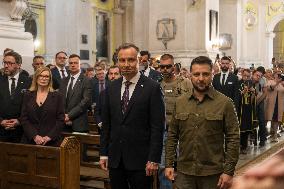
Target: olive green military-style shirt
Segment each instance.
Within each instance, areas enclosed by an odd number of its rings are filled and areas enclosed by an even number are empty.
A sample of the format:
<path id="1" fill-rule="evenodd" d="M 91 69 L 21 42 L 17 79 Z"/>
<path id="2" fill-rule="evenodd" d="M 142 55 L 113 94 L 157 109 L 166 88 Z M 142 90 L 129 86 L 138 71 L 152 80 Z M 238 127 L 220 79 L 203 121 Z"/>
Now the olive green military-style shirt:
<path id="1" fill-rule="evenodd" d="M 164 98 L 166 110 L 166 121 L 167 127 L 171 121 L 174 108 L 176 99 L 180 96 L 187 93 L 192 90 L 192 84 L 190 80 L 186 78 L 178 77 L 176 79 L 171 82 L 168 82 L 162 81 L 161 84 L 160 84 L 164 93 Z"/>
<path id="2" fill-rule="evenodd" d="M 177 162 L 177 169 L 178 171 L 188 175 L 199 176 L 206 176 L 216 174 L 224 173 L 229 175 L 233 175 L 239 156 L 239 130 L 237 117 L 232 100 L 217 91 L 212 87 L 210 87 L 202 102 L 195 98 L 192 91 L 185 95 L 180 96 L 176 101 L 172 120 L 168 132 L 168 139 L 166 145 L 166 167 L 173 167 L 175 156 L 175 150 L 179 141 L 179 156 Z"/>

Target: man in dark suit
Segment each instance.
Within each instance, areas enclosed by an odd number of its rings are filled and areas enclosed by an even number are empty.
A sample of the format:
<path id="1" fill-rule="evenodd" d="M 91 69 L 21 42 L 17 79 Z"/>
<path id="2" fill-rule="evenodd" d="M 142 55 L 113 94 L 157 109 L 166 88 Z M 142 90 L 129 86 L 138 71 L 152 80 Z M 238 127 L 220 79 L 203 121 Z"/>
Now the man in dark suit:
<path id="1" fill-rule="evenodd" d="M 162 92 L 158 83 L 142 75 L 138 70 L 138 58 L 139 48 L 132 44 L 122 44 L 118 50 L 118 65 L 123 77 L 112 82 L 106 90 L 105 103 L 103 110 L 103 125 L 100 156 L 100 164 L 102 168 L 106 170 L 109 168 L 110 181 L 112 189 L 125 189 L 129 188 L 142 189 L 149 189 L 151 186 L 151 177 L 157 170 L 160 162 L 163 142 L 163 132 L 165 128 L 165 109 Z"/>
<path id="2" fill-rule="evenodd" d="M 98 66 L 96 66 L 95 69 L 95 77 L 91 79 L 92 87 L 92 100 L 94 104 L 98 103 L 100 93 L 105 90 L 106 86 L 107 88 L 109 84 L 109 82 L 106 78 L 106 72 L 102 67 Z"/>
<path id="3" fill-rule="evenodd" d="M 20 142 L 23 132 L 23 130 L 20 124 L 19 119 L 22 105 L 23 93 L 27 90 L 30 85 L 30 80 L 28 75 L 24 72 L 20 71 L 22 60 L 21 56 L 17 53 L 13 51 L 7 52 L 4 56 L 3 62 L 4 70 L 4 74 L 0 79 L 0 121 L 1 125 L 0 130 L 0 141 L 9 142 Z"/>
<path id="4" fill-rule="evenodd" d="M 216 90 L 222 93 L 226 96 L 232 99 L 236 108 L 238 108 L 237 105 L 238 105 L 239 81 L 237 76 L 232 73 L 229 72 L 229 71 L 231 60 L 229 57 L 225 56 L 221 58 L 220 68 L 221 66 L 221 73 L 219 73 L 214 76 L 212 84 Z"/>
<path id="5" fill-rule="evenodd" d="M 140 72 L 147 77 L 148 77 L 154 80 L 155 81 L 160 82 L 162 81 L 162 77 L 160 73 L 157 71 L 153 69 L 149 66 L 150 56 L 151 56 L 149 52 L 147 51 L 141 51 L 140 53 L 140 57 L 139 68 Z"/>
<path id="6" fill-rule="evenodd" d="M 55 61 L 56 63 L 55 67 L 51 69 L 52 76 L 53 82 L 53 87 L 54 89 L 58 89 L 60 86 L 62 79 L 68 77 L 69 73 L 65 66 L 67 61 L 67 53 L 63 51 L 59 51 L 61 52 L 56 53 L 55 57 Z"/>
<path id="7" fill-rule="evenodd" d="M 91 104 L 91 90 L 92 92 L 90 80 L 81 72 L 80 67 L 80 58 L 77 54 L 73 54 L 69 56 L 69 64 L 70 76 L 63 79 L 59 89 L 60 92 L 66 97 L 65 102 L 65 122 L 66 126 L 64 130 L 72 132 L 72 131 L 79 132 L 88 132 L 89 129 L 88 122 L 87 112 L 88 108 Z"/>

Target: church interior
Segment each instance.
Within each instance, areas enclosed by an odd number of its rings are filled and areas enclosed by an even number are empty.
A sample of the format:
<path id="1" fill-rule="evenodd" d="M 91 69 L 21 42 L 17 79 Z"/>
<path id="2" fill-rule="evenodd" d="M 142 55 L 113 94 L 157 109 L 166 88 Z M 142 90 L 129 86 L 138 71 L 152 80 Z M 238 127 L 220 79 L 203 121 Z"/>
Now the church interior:
<path id="1" fill-rule="evenodd" d="M 82 69 L 94 68 L 98 62 L 105 62 L 107 68 L 115 64 L 114 58 L 117 48 L 124 43 L 133 43 L 141 50 L 150 52 L 154 67 L 158 67 L 161 55 L 167 53 L 173 55 L 175 63 L 189 72 L 191 61 L 198 56 L 208 56 L 216 66 L 221 57 L 226 56 L 232 60 L 232 71 L 241 74 L 240 70 L 248 69 L 253 70 L 260 66 L 284 75 L 284 0 L 145 0 L 0 0 L 0 58 L 4 59 L 4 50 L 8 48 L 18 52 L 22 57 L 22 68 L 32 75 L 34 70 L 32 65 L 34 56 L 43 56 L 46 64 L 55 65 L 56 52 L 65 52 L 69 55 L 76 54 L 80 56 Z M 71 133 L 61 133 L 65 138 L 60 147 L 45 147 L 37 148 L 33 147 L 0 143 L 1 148 L 0 159 L 4 158 L 0 165 L 0 189 L 14 188 L 29 189 L 52 188 L 73 189 L 110 188 L 108 172 L 99 168 L 99 153 L 100 137 L 97 124 L 93 116 L 89 114 L 88 119 L 90 130 L 89 134 Z M 240 177 L 249 169 L 271 159 L 284 151 L 284 112 L 277 112 L 283 114 L 282 122 L 279 126 L 277 142 L 270 142 L 272 137 L 268 133 L 266 146 L 261 146 L 256 144 L 253 137 L 248 139 L 248 147 L 245 152 L 240 154 L 234 177 Z M 88 145 L 87 160 L 80 156 L 80 151 Z M 272 130 L 272 123 L 269 121 L 265 123 L 268 131 Z M 158 188 L 158 178 L 153 179 L 153 188 Z M 28 174 L 22 177 L 18 172 L 25 172 Z M 283 184 L 284 174 L 279 182 Z M 4 166 L 4 160 L 9 162 Z"/>

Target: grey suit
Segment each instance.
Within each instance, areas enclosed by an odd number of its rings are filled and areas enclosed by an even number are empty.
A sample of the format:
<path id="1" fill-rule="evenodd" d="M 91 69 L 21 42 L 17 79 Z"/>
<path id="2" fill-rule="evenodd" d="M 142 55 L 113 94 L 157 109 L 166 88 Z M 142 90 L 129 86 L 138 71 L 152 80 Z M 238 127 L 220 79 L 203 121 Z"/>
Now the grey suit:
<path id="1" fill-rule="evenodd" d="M 89 130 L 87 112 L 89 106 L 91 106 L 92 100 L 92 89 L 90 80 L 81 73 L 74 86 L 72 92 L 71 96 L 68 102 L 68 104 L 66 104 L 66 100 L 65 101 L 65 112 L 69 117 L 72 122 L 72 131 L 79 132 L 86 132 Z M 65 100 L 67 95 L 67 87 L 70 77 L 69 75 L 68 77 L 62 80 L 59 90 L 65 97 Z"/>

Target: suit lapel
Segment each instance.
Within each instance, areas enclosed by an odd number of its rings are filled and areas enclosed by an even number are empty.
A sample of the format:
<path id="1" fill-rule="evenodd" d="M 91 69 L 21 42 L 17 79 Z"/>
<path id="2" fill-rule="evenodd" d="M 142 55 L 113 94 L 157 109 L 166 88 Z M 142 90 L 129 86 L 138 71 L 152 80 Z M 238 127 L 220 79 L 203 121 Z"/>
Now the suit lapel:
<path id="1" fill-rule="evenodd" d="M 70 98 L 71 99 L 73 95 L 76 90 L 79 90 L 79 88 L 81 84 L 81 83 L 83 80 L 83 74 L 81 73 L 78 78 L 73 88 Z"/>
<path id="2" fill-rule="evenodd" d="M 3 81 L 4 85 L 3 88 L 5 92 L 4 92 L 6 97 L 9 98 L 10 97 L 10 93 L 9 86 L 8 77 L 6 76 L 5 75 Z"/>
<path id="3" fill-rule="evenodd" d="M 124 117 L 123 116 L 122 113 L 121 98 L 121 93 L 122 82 L 123 80 L 121 76 L 121 78 L 116 81 L 118 82 L 114 81 L 115 82 L 116 82 L 113 86 L 112 90 L 110 91 L 111 88 L 108 88 L 109 92 L 108 92 L 110 97 L 110 95 L 113 95 L 114 103 L 118 109 L 118 112 L 120 112 L 120 118 Z M 111 101 L 110 102 L 111 104 Z"/>
<path id="4" fill-rule="evenodd" d="M 125 113 L 123 117 L 124 120 L 125 118 L 128 114 L 132 107 L 139 95 L 140 96 L 141 96 L 143 89 L 144 77 L 145 77 L 147 76 L 143 76 L 141 75 L 136 85 L 132 95 L 130 99 L 127 107 L 127 111 Z"/>

